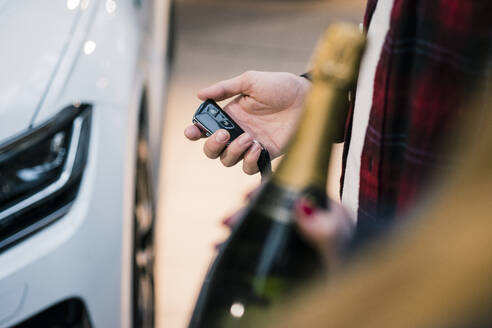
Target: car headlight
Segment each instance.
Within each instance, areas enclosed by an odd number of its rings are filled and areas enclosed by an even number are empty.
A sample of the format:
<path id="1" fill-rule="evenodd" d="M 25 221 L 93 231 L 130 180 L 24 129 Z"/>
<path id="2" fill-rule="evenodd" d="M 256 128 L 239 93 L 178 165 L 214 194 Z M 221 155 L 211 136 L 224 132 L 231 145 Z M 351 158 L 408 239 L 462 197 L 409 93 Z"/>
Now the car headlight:
<path id="1" fill-rule="evenodd" d="M 65 108 L 54 117 L 39 126 L 24 133 L 0 145 L 0 250 L 1 250 L 52 222 L 67 212 L 76 195 L 87 159 L 89 141 L 91 106 L 86 104 L 77 104 Z"/>

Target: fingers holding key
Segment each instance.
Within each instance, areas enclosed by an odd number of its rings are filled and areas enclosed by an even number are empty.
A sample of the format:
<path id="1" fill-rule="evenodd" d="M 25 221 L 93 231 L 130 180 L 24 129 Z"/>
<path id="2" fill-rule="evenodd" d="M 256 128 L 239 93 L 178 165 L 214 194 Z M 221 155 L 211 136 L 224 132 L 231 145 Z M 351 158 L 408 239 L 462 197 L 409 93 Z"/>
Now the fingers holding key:
<path id="1" fill-rule="evenodd" d="M 250 148 L 246 154 L 244 155 L 243 164 L 243 170 L 246 174 L 251 175 L 256 174 L 259 170 L 258 165 L 257 163 L 260 156 L 261 150 L 262 148 L 258 142 L 253 142 L 252 146 Z"/>
<path id="2" fill-rule="evenodd" d="M 248 133 L 244 133 L 228 145 L 227 144 L 230 139 L 230 135 L 226 130 L 222 129 L 216 132 L 205 141 L 203 150 L 206 156 L 211 159 L 215 159 L 219 157 L 222 163 L 225 167 L 230 167 L 235 165 L 243 158 L 243 171 L 250 176 L 260 171 L 257 164 L 262 148 L 259 143 L 254 141 L 252 137 Z M 198 140 L 204 136 L 196 126 L 189 126 L 185 131 L 185 136 L 191 140 Z"/>
<path id="3" fill-rule="evenodd" d="M 227 145 L 228 140 L 229 141 L 230 137 L 229 133 L 225 129 L 221 129 L 216 131 L 212 136 L 208 138 L 204 145 L 204 152 L 206 156 L 212 159 L 218 158 L 224 150 Z"/>
<path id="4" fill-rule="evenodd" d="M 244 133 L 236 139 L 225 149 L 221 155 L 221 161 L 224 166 L 230 167 L 238 163 L 242 159 L 243 155 L 248 149 L 252 145 L 253 141 L 252 137 L 248 133 Z"/>

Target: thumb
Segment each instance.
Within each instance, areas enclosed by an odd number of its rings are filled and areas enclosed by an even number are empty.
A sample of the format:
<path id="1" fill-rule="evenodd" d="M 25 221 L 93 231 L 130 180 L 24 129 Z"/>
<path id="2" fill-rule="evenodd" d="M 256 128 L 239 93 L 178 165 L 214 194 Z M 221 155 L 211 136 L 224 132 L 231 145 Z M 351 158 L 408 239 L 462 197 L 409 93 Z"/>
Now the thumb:
<path id="1" fill-rule="evenodd" d="M 212 99 L 216 101 L 221 101 L 232 97 L 241 94 L 247 94 L 249 88 L 251 84 L 249 74 L 244 73 L 236 77 L 218 82 L 210 86 L 199 91 L 197 95 L 199 99 L 204 100 L 208 99 Z"/>

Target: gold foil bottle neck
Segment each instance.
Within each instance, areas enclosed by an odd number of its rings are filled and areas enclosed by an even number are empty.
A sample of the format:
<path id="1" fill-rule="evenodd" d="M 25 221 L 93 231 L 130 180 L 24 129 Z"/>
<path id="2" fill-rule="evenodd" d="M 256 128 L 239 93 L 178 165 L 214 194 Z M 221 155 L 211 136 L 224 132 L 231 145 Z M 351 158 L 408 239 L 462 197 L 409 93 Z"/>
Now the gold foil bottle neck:
<path id="1" fill-rule="evenodd" d="M 313 82 L 320 81 L 332 82 L 334 86 L 347 90 L 354 85 L 358 75 L 360 61 L 365 45 L 366 37 L 356 26 L 348 23 L 337 23 L 328 28 L 318 42 L 318 44 L 311 60 Z"/>
<path id="2" fill-rule="evenodd" d="M 355 83 L 358 74 L 360 61 L 365 45 L 365 37 L 356 26 L 346 23 L 337 23 L 328 28 L 319 41 L 312 60 L 312 68 L 313 84 L 305 100 L 303 114 L 299 126 L 291 141 L 286 154 L 272 178 L 274 183 L 293 189 L 302 189 L 310 187 L 318 187 L 324 191 L 327 181 L 327 172 L 331 151 L 331 146 L 335 136 L 343 129 L 348 105 L 348 91 Z"/>

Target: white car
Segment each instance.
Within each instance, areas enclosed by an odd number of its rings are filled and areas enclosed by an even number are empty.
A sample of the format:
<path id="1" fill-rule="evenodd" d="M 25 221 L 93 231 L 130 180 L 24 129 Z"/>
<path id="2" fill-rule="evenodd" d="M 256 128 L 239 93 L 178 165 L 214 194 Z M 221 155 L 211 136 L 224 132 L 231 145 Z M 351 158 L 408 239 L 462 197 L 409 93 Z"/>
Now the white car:
<path id="1" fill-rule="evenodd" d="M 0 327 L 153 327 L 153 237 L 155 198 L 157 187 L 164 97 L 168 70 L 171 3 L 167 0 L 0 0 L 0 148 Z"/>

